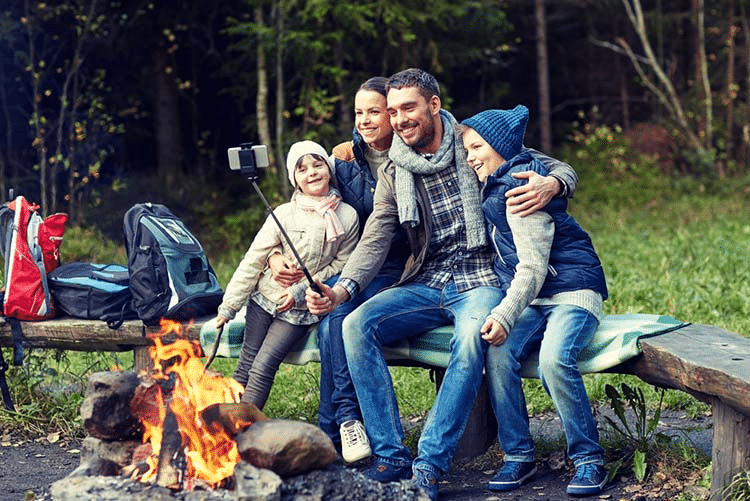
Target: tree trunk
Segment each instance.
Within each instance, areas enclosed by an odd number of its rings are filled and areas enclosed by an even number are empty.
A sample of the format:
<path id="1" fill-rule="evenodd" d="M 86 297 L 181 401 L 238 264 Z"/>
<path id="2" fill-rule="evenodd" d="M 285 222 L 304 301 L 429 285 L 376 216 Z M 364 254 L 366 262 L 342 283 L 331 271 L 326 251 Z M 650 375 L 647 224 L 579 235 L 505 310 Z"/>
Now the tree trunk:
<path id="1" fill-rule="evenodd" d="M 154 94 L 154 123 L 157 152 L 157 162 L 156 171 L 160 179 L 171 189 L 179 189 L 177 182 L 183 169 L 184 153 L 183 155 L 179 99 L 176 83 L 171 71 L 168 60 L 169 56 L 162 47 L 156 47 L 152 52 L 152 63 Z"/>
<path id="2" fill-rule="evenodd" d="M 336 87 L 339 98 L 338 104 L 339 106 L 339 131 L 342 137 L 347 137 L 351 132 L 353 124 L 352 113 L 352 108 L 353 98 L 349 99 L 344 88 L 341 73 L 336 78 Z M 339 69 L 344 69 L 344 54 L 345 50 L 341 40 L 336 42 L 334 54 L 334 66 Z"/>
<path id="3" fill-rule="evenodd" d="M 41 69 L 37 67 L 37 60 L 36 47 L 34 41 L 36 38 L 31 21 L 26 23 L 29 40 L 29 59 L 31 68 L 30 75 L 32 79 L 32 89 L 33 111 L 31 122 L 33 126 L 35 134 L 32 144 L 32 146 L 37 152 L 39 163 L 40 207 L 42 216 L 47 215 L 49 210 L 47 187 L 47 162 L 46 131 L 41 114 L 42 111 L 40 105 L 42 98 L 40 86 L 41 86 L 41 77 L 39 73 Z M 24 9 L 27 19 L 31 19 L 30 9 L 28 0 L 24 4 Z"/>
<path id="4" fill-rule="evenodd" d="M 740 17 L 742 28 L 744 43 L 745 57 L 743 58 L 745 62 L 745 102 L 750 102 L 750 57 L 746 56 L 750 53 L 750 27 L 744 2 L 739 2 L 740 12 Z M 742 145 L 737 156 L 739 162 L 743 164 L 745 171 L 750 161 L 750 111 L 746 105 L 743 112 L 744 117 L 742 131 Z"/>
<path id="5" fill-rule="evenodd" d="M 705 29 L 705 9 L 704 0 L 696 0 L 698 4 L 696 23 L 697 25 L 700 72 L 700 81 L 702 85 L 702 91 L 704 99 L 705 115 L 705 131 L 704 144 L 706 149 L 711 150 L 713 143 L 713 123 L 712 99 L 708 69 L 708 61 L 706 52 Z"/>
<path id="6" fill-rule="evenodd" d="M 285 164 L 284 143 L 283 139 L 284 133 L 285 98 L 284 85 L 283 62 L 284 32 L 285 28 L 283 8 L 276 6 L 276 26 L 276 101 L 276 128 L 275 132 L 276 140 L 276 150 L 279 161 L 279 169 L 277 177 L 279 189 L 279 193 L 286 199 L 290 196 L 291 190 L 285 172 Z"/>
<path id="7" fill-rule="evenodd" d="M 535 16 L 538 82 L 539 108 L 539 121 L 541 141 L 541 149 L 543 152 L 550 153 L 552 147 L 550 123 L 551 119 L 549 78 L 548 57 L 546 37 L 546 21 L 544 0 L 535 0 Z"/>
<path id="8" fill-rule="evenodd" d="M 259 40 L 256 45 L 257 67 L 257 82 L 256 105 L 256 111 L 258 134 L 261 144 L 270 146 L 272 144 L 269 119 L 268 114 L 268 78 L 267 63 L 265 49 L 266 45 L 263 40 Z M 256 7 L 254 10 L 254 20 L 257 25 L 262 28 L 264 27 L 264 20 L 262 7 Z M 271 173 L 276 177 L 278 170 L 277 166 L 275 162 L 271 162 L 270 169 Z M 273 149 L 269 150 L 270 160 L 273 158 Z M 258 32 L 263 31 L 259 29 Z"/>
<path id="9" fill-rule="evenodd" d="M 615 58 L 615 63 L 616 72 L 620 85 L 620 96 L 622 112 L 622 125 L 624 130 L 628 130 L 630 127 L 629 100 L 628 78 L 622 66 L 621 58 Z"/>
<path id="10" fill-rule="evenodd" d="M 727 49 L 727 71 L 725 96 L 726 102 L 726 153 L 728 158 L 733 158 L 735 154 L 734 147 L 734 126 L 735 88 L 735 36 L 736 30 L 735 26 L 734 5 L 734 0 L 728 0 L 728 12 Z"/>

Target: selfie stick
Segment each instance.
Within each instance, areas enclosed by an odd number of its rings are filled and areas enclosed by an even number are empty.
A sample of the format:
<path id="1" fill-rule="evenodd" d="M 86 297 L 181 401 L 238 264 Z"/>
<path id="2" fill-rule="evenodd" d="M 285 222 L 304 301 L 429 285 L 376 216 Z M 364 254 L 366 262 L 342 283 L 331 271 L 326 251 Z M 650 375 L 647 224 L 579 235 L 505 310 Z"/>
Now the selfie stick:
<path id="1" fill-rule="evenodd" d="M 248 178 L 251 182 L 255 190 L 260 197 L 285 238 L 293 254 L 297 260 L 313 291 L 322 295 L 322 292 L 319 287 L 314 281 L 312 277 L 301 258 L 288 235 L 281 224 L 270 205 L 262 192 L 256 182 L 257 177 L 249 176 Z"/>

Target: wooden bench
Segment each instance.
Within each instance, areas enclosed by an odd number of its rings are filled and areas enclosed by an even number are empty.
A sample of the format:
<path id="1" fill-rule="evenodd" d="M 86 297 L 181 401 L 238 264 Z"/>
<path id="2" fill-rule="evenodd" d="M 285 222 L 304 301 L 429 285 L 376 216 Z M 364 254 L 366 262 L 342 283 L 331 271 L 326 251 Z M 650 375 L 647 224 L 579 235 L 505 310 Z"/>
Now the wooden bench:
<path id="1" fill-rule="evenodd" d="M 690 324 L 675 330 L 640 340 L 642 354 L 609 370 L 614 373 L 631 374 L 659 387 L 682 390 L 711 405 L 713 413 L 712 481 L 711 490 L 712 496 L 718 496 L 736 473 L 750 469 L 750 339 L 715 326 Z M 140 321 L 125 322 L 118 330 L 109 329 L 104 322 L 65 318 L 41 322 L 22 322 L 25 347 L 96 352 L 101 351 L 123 352 L 133 350 L 136 370 L 147 370 L 151 363 L 148 352 L 151 341 L 147 335 L 155 330 L 145 328 Z M 485 441 L 493 439 L 494 432 L 485 432 L 492 421 L 483 395 L 476 404 L 467 430 L 477 432 L 475 437 L 463 437 L 471 442 L 467 448 L 487 445 Z M 0 319 L 0 346 L 13 346 L 11 330 L 9 324 Z M 203 321 L 198 321 L 184 326 L 184 336 L 197 340 Z M 410 365 L 404 360 L 398 360 L 397 365 Z"/>

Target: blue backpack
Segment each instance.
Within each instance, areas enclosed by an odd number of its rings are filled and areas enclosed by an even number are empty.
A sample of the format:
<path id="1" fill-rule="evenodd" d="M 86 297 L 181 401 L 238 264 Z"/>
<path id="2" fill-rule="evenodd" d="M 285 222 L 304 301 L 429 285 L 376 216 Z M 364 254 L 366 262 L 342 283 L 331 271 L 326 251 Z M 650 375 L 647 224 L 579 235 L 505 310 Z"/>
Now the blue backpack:
<path id="1" fill-rule="evenodd" d="M 131 207 L 124 215 L 124 234 L 128 258 L 129 286 L 133 299 L 133 306 L 139 317 L 147 325 L 157 325 L 161 318 L 184 321 L 215 314 L 223 296 L 223 291 L 199 241 L 187 228 L 183 222 L 166 207 L 160 204 L 142 203 Z"/>
<path id="2" fill-rule="evenodd" d="M 127 267 L 117 264 L 99 264 L 79 262 L 73 262 L 61 265 L 48 275 L 49 286 L 57 308 L 61 312 L 72 317 L 88 319 L 97 319 L 105 321 L 110 328 L 118 329 L 125 320 L 133 320 L 139 318 L 132 305 L 132 295 L 129 288 L 129 275 Z"/>

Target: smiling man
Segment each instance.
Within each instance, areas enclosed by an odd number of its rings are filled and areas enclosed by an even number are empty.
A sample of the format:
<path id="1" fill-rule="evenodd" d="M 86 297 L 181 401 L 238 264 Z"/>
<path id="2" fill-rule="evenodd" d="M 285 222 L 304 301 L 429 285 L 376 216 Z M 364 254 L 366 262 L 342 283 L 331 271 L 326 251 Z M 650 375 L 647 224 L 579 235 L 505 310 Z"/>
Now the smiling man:
<path id="1" fill-rule="evenodd" d="M 503 297 L 492 267 L 493 252 L 489 246 L 480 204 L 479 182 L 467 164 L 461 137 L 455 133 L 456 119 L 442 108 L 438 84 L 433 76 L 419 69 L 408 69 L 391 76 L 387 85 L 387 108 L 395 134 L 389 153 L 390 160 L 379 176 L 374 197 L 374 211 L 367 221 L 360 241 L 333 289 L 323 286 L 323 297 L 308 291 L 308 306 L 315 314 L 324 314 L 334 306 L 354 296 L 374 278 L 384 260 L 394 233 L 402 226 L 407 232 L 411 255 L 399 282 L 371 298 L 346 317 L 343 328 L 346 356 L 374 456 L 373 464 L 363 473 L 370 478 L 385 482 L 411 478 L 434 500 L 437 496 L 438 481 L 448 470 L 481 382 L 486 342 L 480 337 L 480 329 L 489 312 Z M 425 424 L 419 444 L 419 453 L 413 464 L 409 449 L 402 444 L 404 436 L 394 389 L 382 350 L 383 346 L 450 324 L 455 325 L 451 346 L 451 355 L 444 379 Z M 554 178 L 550 182 L 559 188 Z"/>

